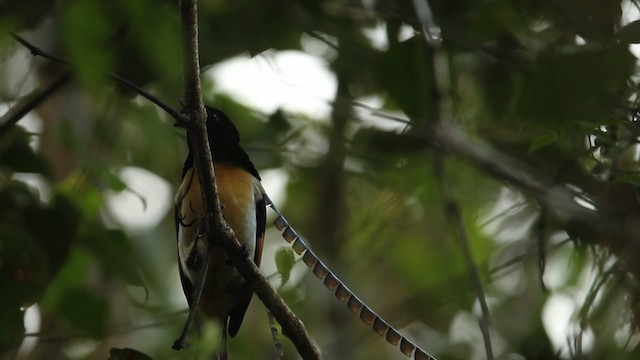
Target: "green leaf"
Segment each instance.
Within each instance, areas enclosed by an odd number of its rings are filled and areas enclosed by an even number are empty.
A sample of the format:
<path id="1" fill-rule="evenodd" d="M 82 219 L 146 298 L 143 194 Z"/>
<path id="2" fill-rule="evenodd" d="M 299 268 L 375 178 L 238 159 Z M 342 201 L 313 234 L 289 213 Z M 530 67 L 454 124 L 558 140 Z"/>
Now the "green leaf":
<path id="1" fill-rule="evenodd" d="M 381 55 L 376 68 L 376 75 L 383 88 L 400 108 L 411 118 L 425 119 L 429 112 L 433 110 L 435 105 L 433 101 L 436 97 L 437 90 L 433 88 L 434 80 L 429 70 L 433 67 L 433 50 L 426 46 L 425 40 L 417 36 L 406 41 L 392 44 L 388 51 Z"/>
<path id="2" fill-rule="evenodd" d="M 138 270 L 133 254 L 133 248 L 130 239 L 123 231 L 115 229 L 109 229 L 91 228 L 82 238 L 81 243 L 100 263 L 107 273 L 120 278 L 131 285 L 145 287 L 145 284 Z"/>
<path id="3" fill-rule="evenodd" d="M 29 186 L 22 182 L 18 181 L 11 181 L 9 182 L 2 185 L 4 185 L 0 191 L 0 221 L 15 225 L 21 220 L 22 215 L 21 213 L 23 208 L 37 206 L 40 202 L 39 197 Z"/>
<path id="4" fill-rule="evenodd" d="M 578 121 L 588 121 L 595 125 L 610 115 L 610 104 L 625 96 L 628 87 L 622 86 L 633 73 L 635 60 L 626 47 L 619 46 L 601 50 L 585 49 L 569 54 L 557 54 L 541 56 L 536 65 L 529 71 L 519 75 L 516 88 L 512 89 L 509 98 L 516 100 L 512 113 L 505 114 L 511 119 L 523 120 L 538 125 L 555 125 Z"/>
<path id="5" fill-rule="evenodd" d="M 46 18 L 50 11 L 55 6 L 55 2 L 48 0 L 22 0 L 20 1 L 0 1 L 0 23 L 11 23 L 11 28 L 13 32 L 23 28 L 31 29 L 39 24 L 42 20 Z"/>
<path id="6" fill-rule="evenodd" d="M 95 88 L 104 81 L 105 77 L 104 71 L 113 68 L 113 57 L 106 47 L 117 23 L 111 22 L 118 19 L 113 19 L 110 2 L 94 1 L 72 1 L 61 7 L 62 19 L 62 31 L 64 42 L 71 60 L 75 63 L 75 67 L 83 84 L 89 88 Z"/>
<path id="7" fill-rule="evenodd" d="M 4 305 L 0 311 L 0 317 L 3 321 L 0 321 L 0 354 L 4 353 L 11 348 L 15 348 L 19 343 L 25 331 L 23 322 L 24 314 L 18 307 L 6 307 L 1 300 L 0 305 Z"/>
<path id="8" fill-rule="evenodd" d="M 107 185 L 109 189 L 119 192 L 123 191 L 127 188 L 127 184 L 116 174 L 110 171 L 106 171 L 103 175 Z"/>
<path id="9" fill-rule="evenodd" d="M 37 301 L 43 292 L 49 277 L 49 268 L 45 254 L 39 246 L 25 233 L 18 229 L 12 228 L 6 225 L 0 225 L 0 295 L 0 304 L 3 310 L 9 308 L 18 308 Z"/>
<path id="10" fill-rule="evenodd" d="M 137 350 L 129 348 L 111 348 L 109 352 L 109 356 L 108 360 L 153 360 L 150 356 Z"/>
<path id="11" fill-rule="evenodd" d="M 617 36 L 620 41 L 624 43 L 631 43 L 635 44 L 640 43 L 640 20 L 636 20 L 628 24 L 622 28 L 618 31 Z"/>
<path id="12" fill-rule="evenodd" d="M 276 251 L 275 258 L 276 265 L 277 269 L 281 276 L 281 286 L 283 286 L 287 283 L 290 278 L 291 272 L 293 267 L 295 263 L 295 259 L 294 252 L 290 247 L 283 246 Z"/>
<path id="13" fill-rule="evenodd" d="M 613 181 L 618 182 L 630 183 L 637 186 L 640 186 L 640 175 L 636 174 L 616 174 L 616 175 L 613 179 Z"/>
<path id="14" fill-rule="evenodd" d="M 70 289 L 84 286 L 86 281 L 86 275 L 94 260 L 85 252 L 75 248 L 70 253 L 59 272 L 55 276 L 49 285 L 45 293 L 40 302 L 42 308 L 52 313 L 57 312 L 56 307 L 60 302 L 66 292 Z"/>
<path id="15" fill-rule="evenodd" d="M 109 319 L 109 308 L 107 299 L 90 292 L 86 287 L 86 277 L 88 269 L 92 264 L 92 260 L 83 251 L 75 251 L 70 254 L 61 270 L 48 288 L 45 295 L 40 303 L 47 312 L 53 314 L 66 321 L 69 326 L 79 330 L 87 336 L 98 339 L 104 337 L 107 333 L 107 327 Z"/>
<path id="16" fill-rule="evenodd" d="M 39 173 L 46 177 L 50 176 L 50 170 L 47 162 L 29 146 L 32 136 L 20 127 L 15 127 L 7 136 L 2 138 L 2 143 L 0 143 L 0 164 L 15 172 Z"/>
<path id="17" fill-rule="evenodd" d="M 44 250 L 51 261 L 52 272 L 55 273 L 62 265 L 66 259 L 70 248 L 77 238 L 77 231 L 81 218 L 81 214 L 73 203 L 66 197 L 60 195 L 56 195 L 50 205 L 45 207 L 41 206 L 33 207 L 26 209 L 24 214 L 27 230 L 30 234 Z"/>
<path id="18" fill-rule="evenodd" d="M 531 143 L 528 150 L 529 154 L 533 153 L 537 150 L 543 147 L 551 144 L 558 141 L 559 140 L 559 136 L 555 133 L 553 133 L 549 132 L 535 138 Z"/>
<path id="19" fill-rule="evenodd" d="M 27 144 L 13 144 L 13 146 L 9 147 L 0 155 L 1 157 L 0 161 L 12 170 L 16 172 L 37 173 L 49 176 L 50 172 L 47 164 L 41 156 L 33 152 L 33 149 Z"/>
<path id="20" fill-rule="evenodd" d="M 107 334 L 109 318 L 109 305 L 106 298 L 94 294 L 87 289 L 82 287 L 69 289 L 64 293 L 55 307 L 60 315 L 68 321 L 69 325 L 81 331 L 88 336 L 97 339 L 104 338 Z"/>

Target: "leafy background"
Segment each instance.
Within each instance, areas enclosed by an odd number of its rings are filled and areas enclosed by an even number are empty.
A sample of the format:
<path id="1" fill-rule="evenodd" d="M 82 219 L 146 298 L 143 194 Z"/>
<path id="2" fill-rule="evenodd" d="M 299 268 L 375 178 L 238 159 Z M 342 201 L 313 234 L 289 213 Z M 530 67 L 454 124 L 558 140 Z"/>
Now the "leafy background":
<path id="1" fill-rule="evenodd" d="M 281 109 L 267 112 L 252 108 L 219 89 L 214 77 L 205 76 L 205 102 L 225 110 L 241 129 L 244 145 L 260 171 L 275 170 L 285 187 L 278 206 L 312 247 L 357 294 L 394 326 L 440 359 L 483 359 L 487 351 L 478 322 L 482 317 L 474 275 L 479 279 L 490 310 L 492 350 L 499 359 L 631 359 L 639 357 L 636 332 L 640 319 L 638 204 L 638 81 L 635 43 L 640 42 L 639 12 L 635 1 L 482 0 L 350 1 L 279 0 L 266 2 L 209 0 L 200 2 L 200 34 L 202 63 L 204 70 L 233 57 L 270 57 L 282 50 L 304 52 L 319 58 L 336 78 L 337 88 L 328 113 L 317 116 Z M 177 187 L 186 140 L 167 115 L 108 77 L 107 71 L 122 75 L 177 108 L 182 90 L 177 2 L 142 0 L 0 1 L 0 97 L 3 109 L 18 106 L 70 72 L 74 78 L 18 124 L 32 124 L 0 132 L 0 351 L 6 359 L 147 358 L 207 358 L 217 343 L 217 329 L 206 323 L 191 347 L 179 355 L 169 349 L 186 317 L 176 266 L 173 221 L 167 196 Z M 279 266 L 265 269 L 328 359 L 406 358 L 365 326 L 296 260 L 273 228 L 268 234 L 269 262 L 277 257 Z M 274 359 L 274 351 L 263 306 L 255 299 L 238 337 L 231 341 L 231 355 L 239 359 Z M 134 194 L 138 212 L 163 211 L 161 223 L 134 226 L 109 203 L 115 194 Z M 14 30 L 38 46 L 73 62 L 73 67 L 33 57 L 7 33 Z M 132 172 L 165 190 L 155 196 L 140 196 L 127 180 Z M 439 127 L 460 129 L 471 135 L 458 145 L 433 135 Z M 33 304 L 40 325 L 36 332 L 25 330 L 24 309 Z M 538 179 L 544 186 L 574 194 L 569 198 L 531 188 L 523 179 Z M 282 338 L 287 359 L 298 358 L 292 346 Z M 507 177 L 500 166 L 523 177 Z M 468 245 L 473 263 L 463 256 Z M 378 41 L 367 35 L 377 30 Z"/>

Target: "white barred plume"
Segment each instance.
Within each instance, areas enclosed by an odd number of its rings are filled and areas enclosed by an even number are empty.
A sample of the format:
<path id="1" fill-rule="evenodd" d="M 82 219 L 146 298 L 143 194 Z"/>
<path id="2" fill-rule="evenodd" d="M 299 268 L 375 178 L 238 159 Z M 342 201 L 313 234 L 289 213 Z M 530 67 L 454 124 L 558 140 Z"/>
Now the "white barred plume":
<path id="1" fill-rule="evenodd" d="M 272 209 L 278 216 L 274 222 L 275 227 L 280 231 L 283 238 L 290 244 L 292 248 L 298 255 L 302 255 L 303 262 L 311 269 L 313 273 L 318 279 L 323 280 L 324 285 L 333 292 L 337 299 L 342 302 L 346 302 L 347 308 L 354 313 L 358 313 L 361 320 L 366 324 L 372 326 L 372 330 L 381 336 L 385 336 L 387 342 L 395 347 L 399 347 L 399 351 L 408 357 L 411 357 L 416 360 L 438 360 L 416 345 L 378 315 L 368 306 L 362 301 L 327 267 L 309 247 L 304 240 L 300 237 L 273 203 L 269 197 L 265 194 L 266 205 Z"/>

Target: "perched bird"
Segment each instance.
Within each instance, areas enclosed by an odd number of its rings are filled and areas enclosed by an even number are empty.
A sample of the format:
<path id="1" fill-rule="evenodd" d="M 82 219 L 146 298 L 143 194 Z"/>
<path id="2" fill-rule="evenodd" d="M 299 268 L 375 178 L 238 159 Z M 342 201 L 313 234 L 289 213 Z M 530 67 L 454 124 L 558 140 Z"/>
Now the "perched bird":
<path id="1" fill-rule="evenodd" d="M 240 147 L 238 130 L 228 117 L 220 110 L 206 106 L 209 144 L 213 157 L 215 175 L 223 216 L 256 264 L 260 265 L 263 246 L 266 218 L 265 196 L 258 173 L 244 150 Z M 204 206 L 198 174 L 194 166 L 193 152 L 190 147 L 182 172 L 182 182 L 176 194 L 175 217 L 180 278 L 189 307 L 193 306 L 193 291 L 198 281 L 209 241 L 216 243 L 216 239 L 208 239 L 203 233 Z M 243 278 L 229 262 L 222 248 L 214 247 L 211 255 L 207 278 L 198 308 L 198 314 L 206 318 L 218 320 L 222 327 L 222 338 L 219 353 L 219 359 L 227 359 L 226 350 L 227 333 L 232 337 L 237 334 L 253 293 Z"/>

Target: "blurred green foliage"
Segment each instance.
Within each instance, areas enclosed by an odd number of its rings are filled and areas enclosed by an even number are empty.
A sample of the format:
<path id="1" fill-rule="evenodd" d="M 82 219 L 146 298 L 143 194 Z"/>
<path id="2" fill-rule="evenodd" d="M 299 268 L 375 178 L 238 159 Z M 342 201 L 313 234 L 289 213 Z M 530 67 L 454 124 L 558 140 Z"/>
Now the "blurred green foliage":
<path id="1" fill-rule="evenodd" d="M 199 3 L 201 63 L 204 70 L 235 56 L 268 57 L 278 50 L 308 51 L 322 57 L 336 77 L 338 87 L 329 118 L 292 113 L 283 108 L 267 115 L 219 91 L 218 85 L 208 75 L 203 82 L 205 102 L 225 111 L 241 130 L 242 142 L 259 170 L 278 169 L 287 175 L 284 202 L 278 206 L 315 251 L 358 296 L 404 334 L 440 359 L 482 359 L 485 349 L 478 324 L 478 296 L 456 232 L 463 228 L 490 307 L 496 359 L 637 359 L 640 310 L 640 240 L 635 224 L 640 224 L 638 147 L 639 125 L 637 60 L 628 45 L 640 43 L 636 1 L 481 0 L 349 1 L 276 0 L 267 2 L 210 0 Z M 206 323 L 188 350 L 177 354 L 169 348 L 186 317 L 178 283 L 171 205 L 158 225 L 139 229 L 116 221 L 108 200 L 114 194 L 134 193 L 118 171 L 128 166 L 146 169 L 176 187 L 185 153 L 185 137 L 165 114 L 107 76 L 115 72 L 176 107 L 182 94 L 178 11 L 175 1 L 121 0 L 0 1 L 0 52 L 0 105 L 17 106 L 35 89 L 43 88 L 72 68 L 76 80 L 33 112 L 44 126 L 33 134 L 18 127 L 0 137 L 0 353 L 2 358 L 57 359 L 93 358 L 138 359 L 207 358 L 214 349 L 218 330 Z M 274 231 L 266 233 L 275 274 L 269 274 L 328 359 L 406 358 L 351 315 L 294 257 Z M 449 144 L 429 141 L 433 125 L 457 126 L 525 167 L 528 176 L 574 192 L 604 220 L 602 226 L 586 223 L 580 217 L 562 216 L 527 187 L 461 155 Z M 229 342 L 233 359 L 273 359 L 274 351 L 261 303 L 255 299 L 238 337 Z M 6 33 L 14 30 L 41 48 L 72 62 L 72 67 L 30 58 Z M 561 316 L 544 315 L 556 298 L 572 298 L 571 324 L 561 339 L 555 338 L 549 324 L 561 325 Z M 41 322 L 39 333 L 25 335 L 24 308 L 37 303 Z M 461 224 L 448 219 L 445 205 L 453 202 L 462 212 Z M 27 354 L 17 352 L 23 338 L 39 340 Z M 295 350 L 284 338 L 286 359 L 297 358 Z M 137 196 L 144 212 L 154 199 Z"/>

